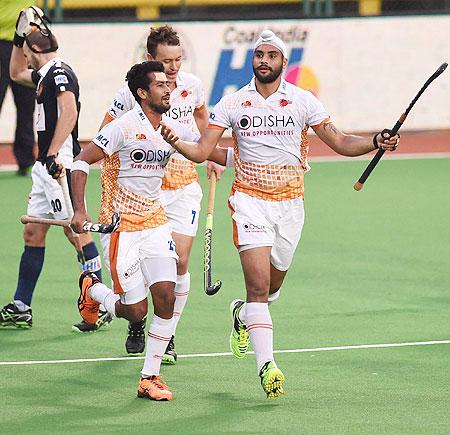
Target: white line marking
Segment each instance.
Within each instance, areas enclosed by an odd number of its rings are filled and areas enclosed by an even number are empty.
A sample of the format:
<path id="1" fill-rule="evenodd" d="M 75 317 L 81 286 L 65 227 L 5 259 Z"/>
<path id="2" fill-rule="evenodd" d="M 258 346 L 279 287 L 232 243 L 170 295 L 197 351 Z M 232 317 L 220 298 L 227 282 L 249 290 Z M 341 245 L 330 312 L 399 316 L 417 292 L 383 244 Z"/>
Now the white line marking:
<path id="1" fill-rule="evenodd" d="M 429 341 L 380 344 L 372 344 L 354 345 L 325 347 L 305 349 L 291 349 L 274 351 L 275 354 L 288 353 L 306 353 L 331 351 L 363 349 L 382 348 L 392 348 L 414 346 L 437 345 L 450 344 L 450 340 L 442 340 L 438 341 Z M 115 357 L 93 358 L 75 359 L 57 360 L 13 361 L 0 361 L 0 366 L 15 365 L 27 365 L 50 364 L 81 363 L 115 361 L 138 360 L 143 360 L 144 357 L 128 357 Z M 196 354 L 178 355 L 178 358 L 192 358 L 209 357 L 232 356 L 231 352 L 223 352 L 221 353 L 212 353 Z M 253 352 L 249 352 L 249 354 L 253 354 Z"/>

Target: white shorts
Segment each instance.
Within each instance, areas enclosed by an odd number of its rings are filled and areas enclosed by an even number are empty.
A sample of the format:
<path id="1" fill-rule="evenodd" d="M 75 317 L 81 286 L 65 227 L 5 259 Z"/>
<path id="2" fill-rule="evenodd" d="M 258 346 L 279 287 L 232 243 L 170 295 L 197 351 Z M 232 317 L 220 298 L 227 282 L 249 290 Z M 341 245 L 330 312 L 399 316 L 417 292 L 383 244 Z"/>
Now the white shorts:
<path id="1" fill-rule="evenodd" d="M 110 234 L 109 247 L 109 264 L 111 276 L 113 283 L 114 292 L 120 295 L 123 304 L 133 304 L 144 300 L 147 296 L 149 287 L 155 283 L 163 281 L 176 282 L 177 274 L 177 257 L 169 223 L 155 228 L 132 232 L 119 232 Z"/>
<path id="2" fill-rule="evenodd" d="M 49 175 L 44 165 L 39 162 L 35 162 L 31 171 L 32 181 L 32 189 L 29 198 L 27 212 L 28 215 L 36 217 L 60 219 L 67 219 L 69 215 L 66 208 L 63 192 L 61 187 L 58 182 Z"/>
<path id="3" fill-rule="evenodd" d="M 244 250 L 262 246 L 271 246 L 271 264 L 280 271 L 288 271 L 295 251 L 300 239 L 304 221 L 304 212 L 303 197 L 285 201 L 267 201 L 253 197 L 241 192 L 236 191 L 229 199 L 229 204 L 232 211 L 233 227 L 233 238 L 236 246 L 240 252 Z"/>
<path id="4" fill-rule="evenodd" d="M 186 186 L 175 190 L 161 190 L 160 199 L 164 207 L 165 213 L 171 226 L 173 232 L 193 237 L 195 237 L 198 228 L 199 214 L 201 209 L 202 191 L 198 182 L 194 182 Z"/>

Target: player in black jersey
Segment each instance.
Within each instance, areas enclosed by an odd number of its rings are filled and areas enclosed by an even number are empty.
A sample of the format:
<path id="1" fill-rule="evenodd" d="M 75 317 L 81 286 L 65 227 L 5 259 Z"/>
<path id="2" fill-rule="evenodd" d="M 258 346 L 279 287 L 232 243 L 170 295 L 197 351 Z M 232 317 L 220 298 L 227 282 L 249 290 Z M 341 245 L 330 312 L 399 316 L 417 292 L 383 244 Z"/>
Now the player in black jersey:
<path id="1" fill-rule="evenodd" d="M 56 39 L 48 27 L 42 12 L 36 8 L 29 8 L 21 11 L 16 26 L 16 32 L 10 65 L 10 77 L 18 83 L 36 88 L 37 104 L 37 122 L 39 157 L 32 170 L 32 188 L 29 198 L 27 215 L 58 219 L 71 219 L 71 205 L 67 204 L 58 178 L 65 175 L 69 178 L 73 159 L 80 151 L 77 133 L 77 125 L 80 108 L 78 79 L 72 69 L 55 53 L 58 47 Z M 27 223 L 24 229 L 25 248 L 21 258 L 17 288 L 12 302 L 0 310 L 0 325 L 27 328 L 32 327 L 31 299 L 44 262 L 45 242 L 49 225 Z M 80 238 L 82 253 L 79 257 L 81 269 L 95 272 L 101 280 L 101 265 L 97 247 L 89 234 L 82 234 Z M 111 321 L 110 315 L 105 313 L 96 324 L 88 324 L 84 321 L 74 326 L 74 330 L 83 332 L 96 330 L 101 326 Z M 70 242 L 75 246 L 75 240 L 71 230 L 65 227 L 64 232 Z"/>

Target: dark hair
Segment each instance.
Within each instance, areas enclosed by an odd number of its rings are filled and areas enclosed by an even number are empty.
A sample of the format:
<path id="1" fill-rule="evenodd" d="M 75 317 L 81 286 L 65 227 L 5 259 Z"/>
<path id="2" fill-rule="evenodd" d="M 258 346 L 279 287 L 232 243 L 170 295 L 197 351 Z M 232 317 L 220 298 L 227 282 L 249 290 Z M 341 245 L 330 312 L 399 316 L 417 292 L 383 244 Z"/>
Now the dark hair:
<path id="1" fill-rule="evenodd" d="M 56 51 L 58 49 L 58 45 L 57 41 L 55 37 L 52 33 L 45 34 L 38 30 L 33 32 L 26 36 L 26 42 L 29 48 L 34 52 L 38 54 L 43 53 L 47 53 Z M 33 45 L 37 46 L 38 50 L 32 48 Z"/>
<path id="2" fill-rule="evenodd" d="M 147 90 L 152 81 L 152 79 L 149 73 L 160 72 L 164 72 L 164 67 L 162 63 L 158 61 L 147 61 L 134 65 L 128 72 L 125 79 L 127 80 L 129 89 L 138 103 L 140 102 L 140 98 L 137 93 L 138 88 Z"/>
<path id="3" fill-rule="evenodd" d="M 154 59 L 156 56 L 157 46 L 160 44 L 172 46 L 179 46 L 180 42 L 179 38 L 177 34 L 172 27 L 168 25 L 164 25 L 156 28 L 151 27 L 149 35 L 147 39 L 147 51 Z"/>

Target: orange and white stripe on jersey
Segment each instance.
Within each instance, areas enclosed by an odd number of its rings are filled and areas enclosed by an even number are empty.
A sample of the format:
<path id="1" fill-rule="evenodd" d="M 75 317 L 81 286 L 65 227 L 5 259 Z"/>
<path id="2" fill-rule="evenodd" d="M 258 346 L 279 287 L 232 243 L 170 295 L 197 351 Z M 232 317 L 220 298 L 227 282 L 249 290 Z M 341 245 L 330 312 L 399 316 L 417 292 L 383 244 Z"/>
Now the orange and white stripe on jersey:
<path id="1" fill-rule="evenodd" d="M 248 162 L 239 158 L 239 148 L 234 134 L 233 133 L 235 157 L 235 179 L 233 185 L 233 189 L 261 199 L 273 201 L 283 201 L 297 198 L 304 195 L 304 178 L 305 168 L 300 165 L 281 165 L 259 164 Z"/>
<path id="2" fill-rule="evenodd" d="M 179 189 L 192 183 L 193 182 L 198 181 L 198 175 L 196 169 L 196 164 L 191 161 L 179 159 L 176 152 L 170 159 L 165 168 L 164 175 L 162 182 L 162 190 L 174 190 Z"/>
<path id="3" fill-rule="evenodd" d="M 118 181 L 118 177 L 120 169 L 120 164 L 119 153 L 116 153 L 109 157 L 105 157 L 102 167 L 101 176 L 101 181 L 103 189 L 101 199 L 99 218 L 99 223 L 109 223 L 114 212 L 120 212 L 121 220 L 118 231 L 138 231 L 150 228 L 154 228 L 166 223 L 167 219 L 164 212 L 163 207 L 159 200 L 152 200 L 129 190 L 122 186 Z"/>
<path id="4" fill-rule="evenodd" d="M 282 80 L 278 90 L 267 98 L 258 93 L 253 79 L 249 84 L 236 92 L 223 97 L 215 107 L 210 119 L 208 128 L 232 128 L 233 132 L 235 165 L 236 170 L 233 190 L 243 192 L 251 196 L 270 201 L 283 201 L 304 196 L 304 174 L 310 169 L 307 161 L 308 149 L 307 129 L 311 126 L 316 126 L 329 119 L 328 115 L 322 105 L 311 93 L 296 87 Z"/>

